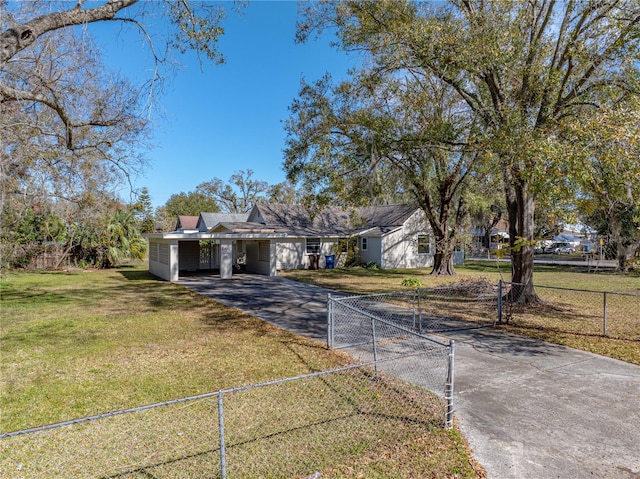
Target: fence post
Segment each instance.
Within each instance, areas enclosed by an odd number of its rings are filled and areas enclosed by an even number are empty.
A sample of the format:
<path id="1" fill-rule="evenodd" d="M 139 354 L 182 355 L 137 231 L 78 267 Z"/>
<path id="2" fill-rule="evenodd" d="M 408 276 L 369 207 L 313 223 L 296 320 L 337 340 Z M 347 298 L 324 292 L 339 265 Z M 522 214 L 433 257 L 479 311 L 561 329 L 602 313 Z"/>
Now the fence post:
<path id="1" fill-rule="evenodd" d="M 498 299 L 497 297 L 498 303 L 497 302 L 498 311 L 498 324 L 502 324 L 502 309 L 503 285 L 503 281 L 504 280 L 500 279 L 498 285 Z"/>
<path id="2" fill-rule="evenodd" d="M 605 335 L 606 337 L 607 331 L 607 292 L 604 292 L 603 295 L 604 299 L 603 300 L 603 335 Z"/>
<path id="3" fill-rule="evenodd" d="M 449 429 L 453 427 L 453 407 L 454 377 L 454 364 L 455 344 L 453 340 L 450 340 L 450 348 L 448 362 L 447 381 L 445 387 L 446 413 L 445 411 L 445 428 Z"/>
<path id="4" fill-rule="evenodd" d="M 376 330 L 375 325 L 375 319 L 371 317 L 371 324 L 373 343 L 374 368 L 375 372 L 375 377 L 377 380 L 378 376 L 377 352 Z"/>
<path id="5" fill-rule="evenodd" d="M 226 452 L 225 448 L 224 425 L 224 415 L 223 398 L 223 394 L 221 391 L 218 396 L 219 437 L 220 459 L 220 463 L 221 479 L 226 479 Z"/>
<path id="6" fill-rule="evenodd" d="M 330 293 L 328 294 L 327 311 L 327 346 L 329 350 L 333 350 L 333 301 Z"/>
<path id="7" fill-rule="evenodd" d="M 416 298 L 417 288 L 416 291 L 413 292 L 412 311 L 413 321 L 413 328 L 415 331 L 416 327 Z"/>
<path id="8" fill-rule="evenodd" d="M 418 317 L 419 327 L 419 331 L 422 335 L 423 330 L 422 327 L 422 316 L 421 297 L 420 288 L 417 288 L 418 296 Z"/>

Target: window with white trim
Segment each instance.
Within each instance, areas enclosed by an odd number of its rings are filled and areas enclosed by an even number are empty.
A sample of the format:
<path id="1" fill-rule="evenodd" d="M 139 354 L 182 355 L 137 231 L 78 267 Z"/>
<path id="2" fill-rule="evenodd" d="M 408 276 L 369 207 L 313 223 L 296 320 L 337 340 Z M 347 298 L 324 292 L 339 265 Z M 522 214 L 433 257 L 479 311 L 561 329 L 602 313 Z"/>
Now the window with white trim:
<path id="1" fill-rule="evenodd" d="M 418 254 L 430 254 L 431 252 L 431 245 L 430 236 L 428 235 L 418 235 Z"/>
<path id="2" fill-rule="evenodd" d="M 319 254 L 320 252 L 320 244 L 321 246 L 320 238 L 306 238 L 306 253 L 309 254 Z"/>
<path id="3" fill-rule="evenodd" d="M 368 238 L 366 237 L 362 237 L 361 240 L 361 248 L 364 252 L 365 251 L 368 249 Z"/>

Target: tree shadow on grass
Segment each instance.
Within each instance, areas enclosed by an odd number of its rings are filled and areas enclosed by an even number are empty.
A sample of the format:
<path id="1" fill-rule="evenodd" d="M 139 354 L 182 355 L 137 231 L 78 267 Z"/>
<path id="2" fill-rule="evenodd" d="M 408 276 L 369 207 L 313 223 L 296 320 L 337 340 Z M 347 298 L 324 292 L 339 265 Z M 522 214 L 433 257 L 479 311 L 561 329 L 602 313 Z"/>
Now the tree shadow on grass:
<path id="1" fill-rule="evenodd" d="M 123 277 L 130 281 L 151 281 L 164 282 L 146 270 L 127 270 L 118 268 L 118 271 Z"/>

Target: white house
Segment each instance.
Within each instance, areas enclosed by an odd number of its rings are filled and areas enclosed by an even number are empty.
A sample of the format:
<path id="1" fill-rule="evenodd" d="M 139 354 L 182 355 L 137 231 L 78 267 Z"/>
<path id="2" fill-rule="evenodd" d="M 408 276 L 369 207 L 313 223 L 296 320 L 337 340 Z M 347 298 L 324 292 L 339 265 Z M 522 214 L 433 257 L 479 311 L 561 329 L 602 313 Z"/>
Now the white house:
<path id="1" fill-rule="evenodd" d="M 422 210 L 406 205 L 379 206 L 355 208 L 326 207 L 315 211 L 299 205 L 259 203 L 247 214 L 201 213 L 195 229 L 183 229 L 168 233 L 149 234 L 149 272 L 169 281 L 177 281 L 181 273 L 218 270 L 221 278 L 230 278 L 235 270 L 245 270 L 251 273 L 275 276 L 279 270 L 326 267 L 328 259 L 335 254 L 340 240 L 349 238 L 357 242 L 359 260 L 364 263 L 374 262 L 382 269 L 427 267 L 433 265 L 433 245 L 427 221 Z"/>

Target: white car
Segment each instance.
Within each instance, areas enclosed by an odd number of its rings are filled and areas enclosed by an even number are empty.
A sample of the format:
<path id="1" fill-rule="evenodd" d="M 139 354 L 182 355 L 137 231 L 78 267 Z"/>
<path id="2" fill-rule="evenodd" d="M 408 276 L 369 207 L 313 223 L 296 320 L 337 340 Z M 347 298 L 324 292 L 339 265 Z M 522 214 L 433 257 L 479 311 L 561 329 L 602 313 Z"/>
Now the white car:
<path id="1" fill-rule="evenodd" d="M 544 249 L 544 253 L 550 254 L 548 253 L 555 254 L 572 254 L 574 251 L 573 247 L 569 243 L 563 242 L 556 242 Z"/>

